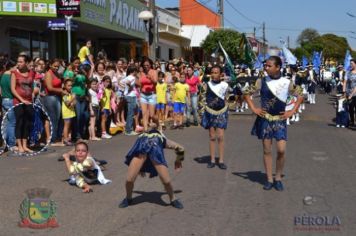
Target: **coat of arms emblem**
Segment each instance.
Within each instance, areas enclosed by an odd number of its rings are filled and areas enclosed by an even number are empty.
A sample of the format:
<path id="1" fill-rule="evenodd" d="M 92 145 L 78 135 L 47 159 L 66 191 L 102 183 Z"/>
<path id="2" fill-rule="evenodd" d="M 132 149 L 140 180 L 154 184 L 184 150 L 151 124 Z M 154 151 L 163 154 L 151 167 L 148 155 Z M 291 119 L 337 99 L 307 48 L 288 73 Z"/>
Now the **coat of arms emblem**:
<path id="1" fill-rule="evenodd" d="M 56 218 L 56 205 L 54 201 L 49 199 L 52 192 L 51 190 L 44 188 L 33 188 L 35 189 L 30 189 L 25 192 L 27 196 L 22 202 L 20 206 L 19 213 L 20 213 L 21 221 L 19 224 L 20 227 L 26 227 L 39 229 L 52 227 L 50 228 L 59 227 Z"/>

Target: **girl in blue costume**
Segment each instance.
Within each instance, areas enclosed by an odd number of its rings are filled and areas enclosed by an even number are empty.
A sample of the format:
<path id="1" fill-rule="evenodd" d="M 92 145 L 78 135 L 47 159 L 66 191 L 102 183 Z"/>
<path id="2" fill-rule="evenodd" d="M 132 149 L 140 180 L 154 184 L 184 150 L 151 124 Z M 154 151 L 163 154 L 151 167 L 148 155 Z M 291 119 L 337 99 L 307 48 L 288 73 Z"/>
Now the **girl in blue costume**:
<path id="1" fill-rule="evenodd" d="M 287 77 L 282 77 L 280 71 L 282 63 L 281 59 L 276 56 L 272 56 L 266 61 L 265 68 L 268 76 L 257 80 L 255 86 L 244 91 L 246 100 L 254 113 L 258 115 L 251 132 L 252 135 L 256 135 L 263 143 L 264 161 L 265 170 L 267 175 L 267 180 L 263 188 L 269 191 L 273 186 L 279 191 L 284 190 L 281 180 L 285 159 L 285 155 L 287 136 L 287 131 L 286 120 L 294 114 L 303 100 L 301 87 L 294 87 L 292 82 Z M 272 168 L 272 139 L 276 140 L 277 151 L 276 170 L 275 181 L 273 181 Z M 298 99 L 293 109 L 285 112 L 287 98 L 289 94 L 295 95 Z M 261 100 L 261 108 L 256 108 L 250 97 L 256 90 L 260 90 Z"/>
<path id="2" fill-rule="evenodd" d="M 206 94 L 206 101 L 205 110 L 202 117 L 201 123 L 202 127 L 209 130 L 209 136 L 210 140 L 209 144 L 210 150 L 210 161 L 207 167 L 211 168 L 215 167 L 215 150 L 216 140 L 218 141 L 219 157 L 218 167 L 221 169 L 226 169 L 227 167 L 224 163 L 224 131 L 227 127 L 228 117 L 228 106 L 226 102 L 226 95 L 228 91 L 228 84 L 221 80 L 221 68 L 218 66 L 213 66 L 211 72 L 211 80 L 207 83 Z"/>
<path id="3" fill-rule="evenodd" d="M 179 200 L 175 198 L 168 170 L 168 166 L 164 154 L 164 148 L 173 149 L 175 150 L 177 157 L 175 163 L 175 169 L 179 171 L 182 167 L 182 162 L 184 159 L 184 148 L 180 145 L 168 139 L 160 132 L 156 129 L 153 129 L 140 135 L 131 149 L 126 156 L 125 164 L 129 165 L 126 182 L 126 196 L 119 205 L 119 208 L 125 208 L 132 204 L 132 194 L 135 180 L 139 173 L 143 174 L 145 173 L 149 173 L 151 178 L 159 175 L 160 178 L 169 196 L 171 205 L 178 209 L 182 209 L 183 205 Z M 158 119 L 155 119 L 157 127 L 159 128 Z"/>

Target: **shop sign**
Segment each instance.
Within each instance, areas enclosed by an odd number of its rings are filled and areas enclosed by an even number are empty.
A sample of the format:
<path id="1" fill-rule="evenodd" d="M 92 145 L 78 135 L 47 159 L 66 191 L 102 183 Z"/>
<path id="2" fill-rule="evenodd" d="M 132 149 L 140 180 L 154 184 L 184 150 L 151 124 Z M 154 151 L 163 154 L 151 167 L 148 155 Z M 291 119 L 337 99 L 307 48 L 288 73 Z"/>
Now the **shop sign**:
<path id="1" fill-rule="evenodd" d="M 47 28 L 51 30 L 66 30 L 66 20 L 64 19 L 53 19 L 55 20 L 51 20 L 47 21 Z M 74 30 L 78 28 L 78 26 L 75 22 L 71 21 L 71 29 Z"/>
<path id="2" fill-rule="evenodd" d="M 80 0 L 56 0 L 57 13 L 57 17 L 71 16 L 78 17 L 80 16 Z"/>
<path id="3" fill-rule="evenodd" d="M 0 1 L 0 15 L 26 16 L 35 16 L 52 17 L 56 17 L 56 0 L 33 0 L 29 1 L 19 0 L 8 0 L 6 1 Z"/>
<path id="4" fill-rule="evenodd" d="M 138 18 L 139 11 L 146 10 L 146 6 L 138 0 L 81 0 L 81 17 L 76 20 L 98 26 L 133 36 L 138 38 L 145 39 L 145 29 L 144 22 Z"/>

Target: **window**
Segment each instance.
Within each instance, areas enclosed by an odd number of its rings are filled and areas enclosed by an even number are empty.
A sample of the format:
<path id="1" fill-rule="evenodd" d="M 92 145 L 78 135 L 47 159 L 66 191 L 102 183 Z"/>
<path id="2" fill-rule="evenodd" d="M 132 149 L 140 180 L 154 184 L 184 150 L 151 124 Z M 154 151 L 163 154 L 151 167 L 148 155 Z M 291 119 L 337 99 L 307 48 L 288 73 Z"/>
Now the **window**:
<path id="1" fill-rule="evenodd" d="M 169 60 L 175 59 L 174 58 L 174 49 L 169 48 Z"/>
<path id="2" fill-rule="evenodd" d="M 45 38 L 46 35 L 36 32 L 27 31 L 16 29 L 10 29 L 10 48 L 11 58 L 14 59 L 21 53 L 25 53 L 32 58 L 36 57 L 40 57 L 47 60 L 49 59 L 48 50 L 48 42 Z"/>

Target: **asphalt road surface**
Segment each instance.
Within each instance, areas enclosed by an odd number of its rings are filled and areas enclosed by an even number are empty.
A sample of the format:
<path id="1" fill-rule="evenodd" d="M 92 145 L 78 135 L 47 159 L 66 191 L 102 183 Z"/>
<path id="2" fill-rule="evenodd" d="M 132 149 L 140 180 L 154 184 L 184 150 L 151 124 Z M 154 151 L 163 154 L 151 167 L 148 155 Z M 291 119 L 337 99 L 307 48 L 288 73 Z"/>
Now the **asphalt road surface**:
<path id="1" fill-rule="evenodd" d="M 135 186 L 134 205 L 120 210 L 117 203 L 125 197 L 124 184 L 127 167 L 123 163 L 125 155 L 136 138 L 119 135 L 110 140 L 90 143 L 90 150 L 97 158 L 109 161 L 104 175 L 114 182 L 104 186 L 94 186 L 94 193 L 83 194 L 80 189 L 69 185 L 64 181 L 68 176 L 63 162 L 57 162 L 57 157 L 69 148 L 55 148 L 55 153 L 48 153 L 31 158 L 7 157 L 0 158 L 0 235 L 12 236 L 17 235 L 82 235 L 113 236 L 117 235 L 140 236 L 186 236 L 269 235 L 273 236 L 298 235 L 356 235 L 356 184 L 356 130 L 336 128 L 332 121 L 335 115 L 331 97 L 324 95 L 317 95 L 317 105 L 307 105 L 307 109 L 303 114 L 302 121 L 289 127 L 286 164 L 283 181 L 285 188 L 284 192 L 264 191 L 261 187 L 265 180 L 262 158 L 262 144 L 249 133 L 255 117 L 249 114 L 230 114 L 229 126 L 226 132 L 226 158 L 227 170 L 213 169 L 206 169 L 209 154 L 208 143 L 208 133 L 200 127 L 192 127 L 181 130 L 167 130 L 166 135 L 184 145 L 186 149 L 186 156 L 183 169 L 179 174 L 173 171 L 174 155 L 173 151 L 166 151 L 176 195 L 184 204 L 184 210 L 178 210 L 168 205 L 169 201 L 158 178 L 138 178 Z M 53 191 L 50 198 L 57 203 L 57 218 L 60 225 L 58 228 L 41 230 L 18 228 L 20 219 L 18 211 L 26 190 L 34 187 L 44 187 Z"/>

